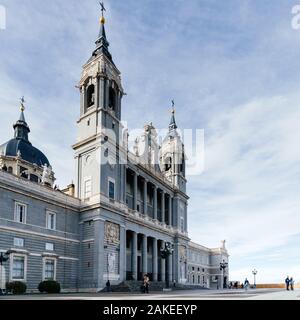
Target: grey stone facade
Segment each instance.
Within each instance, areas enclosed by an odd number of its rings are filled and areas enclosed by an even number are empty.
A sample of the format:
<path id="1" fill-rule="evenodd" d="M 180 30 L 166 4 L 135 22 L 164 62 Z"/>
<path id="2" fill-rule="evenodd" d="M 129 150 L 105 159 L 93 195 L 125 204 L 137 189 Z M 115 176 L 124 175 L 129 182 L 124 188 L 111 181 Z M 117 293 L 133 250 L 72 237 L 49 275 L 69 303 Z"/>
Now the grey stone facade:
<path id="1" fill-rule="evenodd" d="M 98 291 L 104 288 L 107 280 L 114 284 L 118 284 L 126 280 L 140 280 L 145 273 L 149 274 L 152 281 L 169 281 L 184 285 L 195 285 L 211 288 L 221 288 L 228 280 L 228 267 L 224 273 L 220 270 L 220 261 L 228 262 L 228 255 L 224 242 L 220 248 L 210 249 L 191 242 L 187 230 L 187 205 L 184 146 L 178 133 L 173 111 L 167 136 L 159 147 L 157 140 L 156 131 L 152 124 L 146 125 L 140 139 L 144 144 L 143 152 L 140 144 L 136 143 L 133 151 L 128 151 L 128 136 L 121 122 L 121 101 L 124 93 L 121 83 L 120 73 L 114 64 L 108 49 L 103 20 L 96 49 L 89 61 L 85 64 L 79 85 L 81 99 L 78 126 L 78 138 L 74 146 L 76 168 L 75 177 L 75 184 L 62 191 L 53 189 L 54 173 L 50 171 L 51 183 L 45 183 L 45 169 L 33 163 L 22 162 L 22 153 L 11 156 L 0 154 L 0 252 L 9 252 L 9 260 L 3 264 L 5 280 L 20 280 L 26 282 L 29 290 L 36 290 L 40 280 L 52 278 L 59 281 L 64 290 Z M 19 169 L 21 163 L 31 172 L 40 171 L 42 176 L 36 181 L 31 181 L 30 176 L 23 176 Z M 161 250 L 167 244 L 171 244 L 174 251 L 166 259 L 162 259 Z M 7 172 L 8 163 L 15 168 Z M 23 114 L 21 125 L 26 122 Z"/>

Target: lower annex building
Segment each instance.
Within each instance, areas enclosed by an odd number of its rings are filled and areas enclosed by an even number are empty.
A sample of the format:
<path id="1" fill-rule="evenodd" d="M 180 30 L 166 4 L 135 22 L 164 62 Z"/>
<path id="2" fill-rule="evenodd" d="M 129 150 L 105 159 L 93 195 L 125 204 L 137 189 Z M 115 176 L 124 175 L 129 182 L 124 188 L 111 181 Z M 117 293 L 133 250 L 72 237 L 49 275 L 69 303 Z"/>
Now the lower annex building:
<path id="1" fill-rule="evenodd" d="M 29 139 L 30 129 L 24 117 L 24 100 L 21 101 L 21 116 L 14 126 L 14 138 L 0 146 L 0 253 L 8 258 L 0 267 L 0 287 L 4 288 L 7 281 L 26 281 L 28 291 L 35 291 L 42 280 L 53 279 L 60 283 L 64 291 L 98 291 L 104 288 L 108 278 L 113 286 L 128 281 L 141 280 L 144 274 L 149 274 L 151 282 L 176 281 L 177 285 L 201 286 L 207 288 L 222 288 L 228 284 L 228 268 L 220 269 L 220 262 L 228 263 L 228 255 L 224 240 L 219 248 L 212 249 L 193 243 L 188 236 L 187 223 L 187 204 L 185 162 L 184 145 L 178 132 L 173 110 L 168 132 L 160 146 L 157 141 L 157 133 L 152 123 L 145 125 L 143 133 L 136 142 L 131 152 L 128 147 L 128 134 L 121 121 L 121 101 L 124 94 L 119 71 L 113 62 L 105 32 L 105 20 L 102 15 L 96 47 L 88 61 L 84 66 L 79 86 L 80 94 L 80 114 L 78 122 L 78 138 L 73 147 L 76 165 L 75 182 L 62 191 L 55 188 L 55 176 L 49 161 L 43 153 L 32 145 Z"/>

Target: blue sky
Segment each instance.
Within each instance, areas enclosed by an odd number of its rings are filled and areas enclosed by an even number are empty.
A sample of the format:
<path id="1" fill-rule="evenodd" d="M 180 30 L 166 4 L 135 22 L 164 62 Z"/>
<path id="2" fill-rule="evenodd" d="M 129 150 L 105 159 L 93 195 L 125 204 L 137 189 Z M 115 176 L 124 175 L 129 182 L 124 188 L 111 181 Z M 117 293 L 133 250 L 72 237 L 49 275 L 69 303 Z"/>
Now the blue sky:
<path id="1" fill-rule="evenodd" d="M 167 127 L 169 120 L 170 99 L 175 99 L 177 107 L 176 117 L 180 128 L 205 129 L 205 170 L 200 176 L 189 176 L 188 191 L 191 198 L 189 205 L 189 231 L 192 239 L 206 246 L 217 247 L 222 239 L 226 239 L 230 257 L 231 278 L 235 280 L 252 279 L 251 270 L 256 267 L 258 282 L 280 282 L 289 274 L 300 282 L 300 216 L 299 212 L 300 158 L 299 134 L 300 130 L 300 58 L 300 31 L 291 28 L 291 9 L 297 2 L 285 0 L 272 1 L 220 0 L 146 0 L 138 1 L 106 0 L 106 30 L 114 60 L 122 73 L 123 85 L 127 94 L 123 101 L 123 119 L 127 121 L 130 128 L 142 127 L 144 123 L 152 121 L 157 128 Z M 79 95 L 75 88 L 80 78 L 81 68 L 91 54 L 98 32 L 99 9 L 97 0 L 76 1 L 72 0 L 42 2 L 37 0 L 0 0 L 7 10 L 7 29 L 0 32 L 0 136 L 3 143 L 13 135 L 12 126 L 19 113 L 18 98 L 24 94 L 27 101 L 26 117 L 31 129 L 30 140 L 45 152 L 52 164 L 61 187 L 71 182 L 74 172 L 72 145 L 76 139 L 76 123 L 79 113 Z"/>

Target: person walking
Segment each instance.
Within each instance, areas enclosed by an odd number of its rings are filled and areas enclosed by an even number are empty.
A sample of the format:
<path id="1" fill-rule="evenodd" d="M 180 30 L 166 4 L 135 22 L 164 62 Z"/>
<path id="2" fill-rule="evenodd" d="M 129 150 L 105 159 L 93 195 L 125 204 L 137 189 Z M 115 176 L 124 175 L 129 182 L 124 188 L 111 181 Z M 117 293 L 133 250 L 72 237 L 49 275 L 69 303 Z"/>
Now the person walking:
<path id="1" fill-rule="evenodd" d="M 110 282 L 111 281 L 107 280 L 106 285 L 106 290 L 107 292 L 111 292 L 111 287 Z"/>
<path id="2" fill-rule="evenodd" d="M 176 285 L 176 280 L 174 278 L 173 282 L 173 286 L 175 289 Z"/>
<path id="3" fill-rule="evenodd" d="M 143 282 L 144 288 L 144 293 L 149 293 L 149 288 L 150 280 L 147 274 L 145 274 L 143 280 L 144 278 Z"/>
<path id="4" fill-rule="evenodd" d="M 290 280 L 288 275 L 286 279 L 285 278 L 286 290 L 289 290 L 289 284 Z"/>
<path id="5" fill-rule="evenodd" d="M 291 290 L 293 291 L 294 289 L 294 279 L 291 277 L 289 281 L 289 285 Z"/>
<path id="6" fill-rule="evenodd" d="M 244 287 L 247 292 L 249 286 L 249 282 L 247 278 L 246 278 L 244 282 Z"/>

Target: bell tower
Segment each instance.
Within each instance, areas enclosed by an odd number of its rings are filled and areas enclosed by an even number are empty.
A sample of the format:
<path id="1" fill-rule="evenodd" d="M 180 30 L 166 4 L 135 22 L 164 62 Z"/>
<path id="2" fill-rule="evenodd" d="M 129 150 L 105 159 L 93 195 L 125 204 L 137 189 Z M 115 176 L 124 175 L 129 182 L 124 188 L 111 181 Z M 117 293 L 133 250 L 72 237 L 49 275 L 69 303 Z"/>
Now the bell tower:
<path id="1" fill-rule="evenodd" d="M 184 145 L 179 134 L 177 130 L 177 126 L 175 118 L 175 113 L 174 102 L 172 101 L 173 106 L 172 111 L 171 120 L 169 125 L 169 129 L 168 133 L 163 142 L 161 148 L 161 155 L 160 157 L 161 169 L 165 176 L 180 190 L 185 193 L 186 191 L 185 165 L 185 158 Z"/>
<path id="2" fill-rule="evenodd" d="M 121 82 L 121 74 L 113 61 L 112 56 L 109 50 L 109 43 L 106 36 L 105 25 L 106 21 L 104 15 L 105 8 L 101 3 L 100 31 L 97 39 L 95 43 L 96 47 L 93 51 L 90 58 L 84 66 L 78 87 L 80 92 L 80 116 L 77 122 L 78 126 L 78 132 L 77 141 L 73 148 L 75 152 L 76 168 L 76 172 L 75 195 L 83 200 L 90 200 L 101 193 L 108 195 L 108 174 L 111 181 L 117 181 L 118 172 L 119 156 L 117 153 L 118 146 L 123 128 L 121 124 L 121 101 L 124 94 Z M 122 195 L 116 191 L 117 187 L 113 195 L 119 199 Z M 112 184 L 110 185 L 112 191 Z"/>

